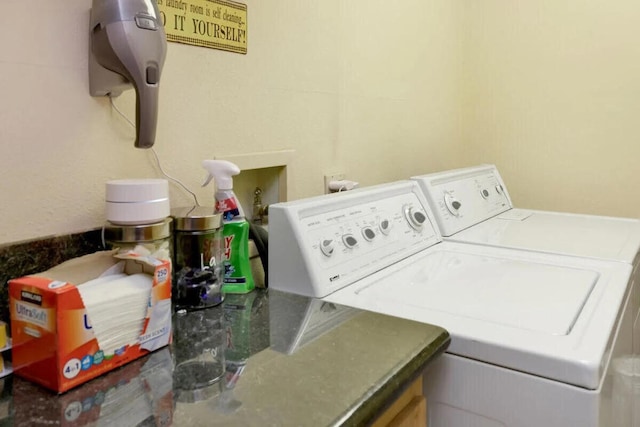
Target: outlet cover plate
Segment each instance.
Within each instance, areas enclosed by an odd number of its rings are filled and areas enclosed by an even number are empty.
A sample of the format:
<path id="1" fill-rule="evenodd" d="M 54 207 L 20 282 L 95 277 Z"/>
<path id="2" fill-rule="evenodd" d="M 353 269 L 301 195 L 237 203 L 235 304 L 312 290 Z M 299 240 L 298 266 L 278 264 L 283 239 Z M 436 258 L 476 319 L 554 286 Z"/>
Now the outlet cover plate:
<path id="1" fill-rule="evenodd" d="M 324 193 L 328 195 L 331 191 L 329 189 L 329 184 L 331 181 L 335 181 L 342 180 L 346 179 L 346 174 L 344 173 L 339 173 L 335 172 L 337 173 L 325 174 L 324 177 Z"/>

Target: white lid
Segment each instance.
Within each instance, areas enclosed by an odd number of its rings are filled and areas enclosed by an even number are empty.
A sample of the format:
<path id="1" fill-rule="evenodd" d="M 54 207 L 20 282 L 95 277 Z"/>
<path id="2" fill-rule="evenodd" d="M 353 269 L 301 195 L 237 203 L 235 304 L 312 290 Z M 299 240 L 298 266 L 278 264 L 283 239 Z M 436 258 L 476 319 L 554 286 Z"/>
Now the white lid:
<path id="1" fill-rule="evenodd" d="M 398 298 L 404 301 L 407 295 L 420 301 L 419 306 L 425 309 L 444 311 L 452 315 L 487 323 L 549 336 L 564 336 L 570 332 L 598 280 L 598 273 L 587 269 L 570 268 L 542 263 L 462 253 L 454 254 L 443 251 L 436 251 L 422 257 L 415 265 L 395 274 L 392 294 L 384 297 L 389 305 Z M 361 291 L 361 295 L 368 294 L 381 295 L 389 292 L 387 281 L 382 281 Z"/>
<path id="2" fill-rule="evenodd" d="M 540 253 L 529 253 L 490 247 L 443 242 L 395 264 L 356 283 L 341 289 L 322 300 L 440 326 L 449 332 L 452 339 L 446 352 L 594 390 L 600 386 L 613 342 L 610 334 L 616 330 L 631 272 L 631 266 L 626 264 Z"/>
<path id="3" fill-rule="evenodd" d="M 137 202 L 144 202 L 167 199 L 168 200 L 169 196 L 168 181 L 163 179 L 124 179 L 120 180 L 112 180 L 106 182 L 106 202 L 126 203 Z"/>
<path id="4" fill-rule="evenodd" d="M 150 224 L 162 221 L 170 215 L 170 207 L 169 198 L 144 202 L 130 202 L 125 203 L 115 202 L 106 202 L 105 207 L 106 218 L 110 223 L 121 225 L 133 225 Z"/>
<path id="5" fill-rule="evenodd" d="M 511 209 L 508 216 L 503 214 L 460 232 L 449 239 L 455 241 L 485 244 L 513 248 L 571 255 L 632 263 L 640 248 L 640 221 L 635 219 L 619 218 L 551 212 Z M 516 214 L 525 219 L 513 220 Z"/>

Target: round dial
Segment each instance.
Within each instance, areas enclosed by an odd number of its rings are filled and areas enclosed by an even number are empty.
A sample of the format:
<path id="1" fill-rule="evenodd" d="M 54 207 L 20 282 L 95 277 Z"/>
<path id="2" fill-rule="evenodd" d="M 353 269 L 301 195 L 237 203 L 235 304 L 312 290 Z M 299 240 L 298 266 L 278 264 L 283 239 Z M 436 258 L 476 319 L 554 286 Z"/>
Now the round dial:
<path id="1" fill-rule="evenodd" d="M 352 248 L 356 246 L 358 242 L 356 238 L 351 234 L 344 234 L 342 238 L 343 242 L 347 248 L 351 249 Z"/>
<path id="2" fill-rule="evenodd" d="M 320 243 L 320 249 L 323 254 L 328 257 L 332 255 L 335 248 L 335 241 L 332 239 L 322 239 Z"/>
<path id="3" fill-rule="evenodd" d="M 417 230 L 421 230 L 422 226 L 427 219 L 426 214 L 420 210 L 417 210 L 412 207 L 407 207 L 409 208 L 405 208 L 405 216 L 411 227 Z"/>
<path id="4" fill-rule="evenodd" d="M 487 199 L 488 198 L 490 194 L 488 190 L 484 189 L 482 189 L 481 192 L 481 196 L 485 199 Z"/>
<path id="5" fill-rule="evenodd" d="M 455 197 L 448 193 L 446 193 L 444 199 L 445 200 L 445 204 L 450 213 L 454 215 L 455 216 L 459 216 L 460 212 L 459 211 L 462 205 L 460 201 L 458 201 Z"/>
<path id="6" fill-rule="evenodd" d="M 503 189 L 502 185 L 498 184 L 495 188 L 497 193 L 500 195 L 504 194 L 503 193 Z"/>
<path id="7" fill-rule="evenodd" d="M 375 237 L 376 235 L 374 231 L 371 227 L 366 227 L 362 229 L 362 234 L 366 241 L 372 241 Z"/>
<path id="8" fill-rule="evenodd" d="M 390 232 L 391 226 L 391 222 L 387 219 L 382 219 L 379 224 L 379 228 L 381 233 L 385 235 L 388 235 Z"/>

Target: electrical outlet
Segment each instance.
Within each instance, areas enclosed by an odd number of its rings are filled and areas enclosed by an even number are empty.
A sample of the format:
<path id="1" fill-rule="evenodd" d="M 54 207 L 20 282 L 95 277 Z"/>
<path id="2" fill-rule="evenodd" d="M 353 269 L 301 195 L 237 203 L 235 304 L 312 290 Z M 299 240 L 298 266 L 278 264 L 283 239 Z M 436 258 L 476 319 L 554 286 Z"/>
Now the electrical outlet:
<path id="1" fill-rule="evenodd" d="M 331 173 L 333 174 L 328 174 L 324 175 L 324 190 L 325 194 L 327 194 L 331 192 L 329 189 L 329 182 L 334 181 L 342 180 L 346 179 L 346 174 L 342 173 Z"/>

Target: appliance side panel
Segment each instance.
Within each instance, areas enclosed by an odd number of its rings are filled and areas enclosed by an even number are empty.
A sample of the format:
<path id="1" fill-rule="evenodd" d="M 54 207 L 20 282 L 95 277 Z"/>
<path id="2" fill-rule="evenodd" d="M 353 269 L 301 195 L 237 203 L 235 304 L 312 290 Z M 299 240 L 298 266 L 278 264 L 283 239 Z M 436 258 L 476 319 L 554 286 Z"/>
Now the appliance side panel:
<path id="1" fill-rule="evenodd" d="M 433 427 L 444 427 L 468 425 L 487 427 L 517 426 L 522 427 L 564 427 L 568 426 L 599 427 L 598 421 L 602 407 L 598 390 L 588 390 L 465 358 L 446 353 L 428 367 L 424 375 L 424 391 L 428 404 L 428 426 Z"/>
<path id="2" fill-rule="evenodd" d="M 269 286 L 274 289 L 312 297 L 319 297 L 314 275 L 306 258 L 306 252 L 300 245 L 303 240 L 298 229 L 297 210 L 288 210 L 282 205 L 272 205 L 270 209 L 269 240 Z M 301 279 L 311 283 L 300 284 Z"/>

